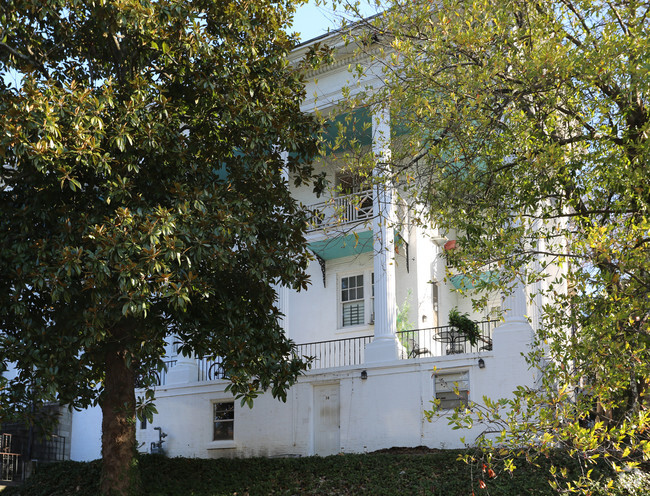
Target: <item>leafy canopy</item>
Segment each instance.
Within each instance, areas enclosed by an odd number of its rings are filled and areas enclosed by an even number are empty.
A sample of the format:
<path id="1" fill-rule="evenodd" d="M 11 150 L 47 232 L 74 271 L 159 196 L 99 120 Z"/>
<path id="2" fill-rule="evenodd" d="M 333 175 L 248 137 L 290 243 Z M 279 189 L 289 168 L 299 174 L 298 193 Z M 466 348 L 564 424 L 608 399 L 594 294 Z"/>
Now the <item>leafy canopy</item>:
<path id="1" fill-rule="evenodd" d="M 298 183 L 311 182 L 316 123 L 299 110 L 304 90 L 300 74 L 288 65 L 287 56 L 295 41 L 283 31 L 295 9 L 290 1 L 58 1 L 14 0 L 0 9 L 0 234 L 0 369 L 13 362 L 20 374 L 0 391 L 1 417 L 31 401 L 56 400 L 82 408 L 102 397 L 107 352 L 119 349 L 128 367 L 137 373 L 160 368 L 166 339 L 173 335 L 181 342 L 180 353 L 222 358 L 234 392 L 249 400 L 261 389 L 271 388 L 274 395 L 281 397 L 303 367 L 278 324 L 274 285 L 306 287 L 305 215 L 290 195 L 283 169 Z"/>
<path id="2" fill-rule="evenodd" d="M 640 1 L 561 0 L 545 2 L 525 0 L 488 1 L 444 0 L 434 2 L 414 1 L 377 2 L 378 16 L 361 21 L 349 37 L 368 58 L 357 68 L 357 87 L 348 90 L 350 107 L 384 108 L 392 113 L 393 157 L 389 169 L 404 196 L 425 207 L 422 222 L 440 227 L 458 239 L 452 262 L 468 277 L 489 269 L 499 278 L 480 278 L 479 290 L 509 289 L 517 279 L 533 284 L 532 300 L 545 312 L 538 330 L 537 353 L 530 359 L 545 369 L 540 391 L 519 390 L 507 406 L 508 422 L 494 402 L 479 420 L 504 431 L 500 442 L 532 447 L 562 446 L 581 454 L 582 464 L 603 454 L 617 466 L 633 467 L 650 456 L 649 436 L 650 336 L 648 322 L 650 315 L 650 182 L 648 172 L 650 153 L 650 64 L 650 5 Z M 476 413 L 468 412 L 458 424 L 477 422 Z M 476 292 L 476 304 L 484 302 Z"/>

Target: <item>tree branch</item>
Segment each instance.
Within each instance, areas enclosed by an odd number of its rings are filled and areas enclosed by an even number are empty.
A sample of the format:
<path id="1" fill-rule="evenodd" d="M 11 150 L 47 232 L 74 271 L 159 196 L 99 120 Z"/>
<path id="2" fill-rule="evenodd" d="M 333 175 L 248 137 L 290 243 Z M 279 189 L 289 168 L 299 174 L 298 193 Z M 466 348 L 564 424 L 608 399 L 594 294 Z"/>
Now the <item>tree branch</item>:
<path id="1" fill-rule="evenodd" d="M 0 47 L 16 57 L 20 58 L 34 67 L 47 79 L 49 79 L 50 75 L 43 64 L 33 58 L 18 51 L 12 47 L 3 42 L 0 42 Z"/>

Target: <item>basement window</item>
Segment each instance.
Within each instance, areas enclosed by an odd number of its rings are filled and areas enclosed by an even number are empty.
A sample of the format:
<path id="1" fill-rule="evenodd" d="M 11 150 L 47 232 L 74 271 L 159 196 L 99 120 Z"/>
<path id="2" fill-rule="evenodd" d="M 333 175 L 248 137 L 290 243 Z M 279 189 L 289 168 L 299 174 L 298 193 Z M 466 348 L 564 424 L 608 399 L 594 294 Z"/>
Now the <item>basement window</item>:
<path id="1" fill-rule="evenodd" d="M 221 402 L 213 403 L 213 441 L 226 441 L 234 439 L 234 403 L 232 400 L 227 402 Z"/>
<path id="2" fill-rule="evenodd" d="M 469 374 L 467 370 L 462 372 L 439 374 L 435 374 L 435 397 L 440 403 L 440 409 L 453 409 L 461 407 L 465 407 L 468 405 L 469 389 Z"/>

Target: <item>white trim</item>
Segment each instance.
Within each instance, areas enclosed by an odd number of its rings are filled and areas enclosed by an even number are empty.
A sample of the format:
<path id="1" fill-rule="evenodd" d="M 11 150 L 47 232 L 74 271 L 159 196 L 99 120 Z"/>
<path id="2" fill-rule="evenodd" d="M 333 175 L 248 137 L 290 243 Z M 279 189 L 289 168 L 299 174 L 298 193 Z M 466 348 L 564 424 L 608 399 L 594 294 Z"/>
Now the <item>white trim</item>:
<path id="1" fill-rule="evenodd" d="M 221 441 L 212 441 L 207 443 L 206 448 L 207 450 L 228 449 L 236 448 L 237 446 L 235 440 L 223 440 Z"/>

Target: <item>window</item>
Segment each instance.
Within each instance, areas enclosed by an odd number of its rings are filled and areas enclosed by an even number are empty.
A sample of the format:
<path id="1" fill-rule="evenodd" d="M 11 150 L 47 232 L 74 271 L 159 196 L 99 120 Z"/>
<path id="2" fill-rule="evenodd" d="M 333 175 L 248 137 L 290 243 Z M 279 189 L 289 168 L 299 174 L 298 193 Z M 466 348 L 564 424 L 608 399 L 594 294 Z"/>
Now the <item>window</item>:
<path id="1" fill-rule="evenodd" d="M 435 398 L 440 401 L 440 409 L 453 409 L 462 406 L 467 406 L 468 402 L 469 388 L 469 379 L 467 370 L 462 372 L 435 375 Z"/>
<path id="2" fill-rule="evenodd" d="M 375 316 L 375 293 L 374 286 L 375 284 L 374 273 L 368 269 L 361 274 L 357 274 L 350 276 L 341 276 L 339 279 L 339 327 L 341 328 L 369 324 L 374 324 Z"/>
<path id="3" fill-rule="evenodd" d="M 433 314 L 433 318 L 432 327 L 438 327 L 439 323 L 439 286 L 438 282 L 433 281 L 432 284 L 432 294 Z"/>
<path id="4" fill-rule="evenodd" d="M 220 402 L 212 404 L 214 413 L 213 420 L 213 441 L 234 440 L 234 402 L 230 401 L 231 402 Z"/>
<path id="5" fill-rule="evenodd" d="M 357 276 L 341 277 L 341 293 L 342 315 L 342 327 L 364 324 L 365 320 L 364 289 L 364 275 L 355 275 Z"/>

